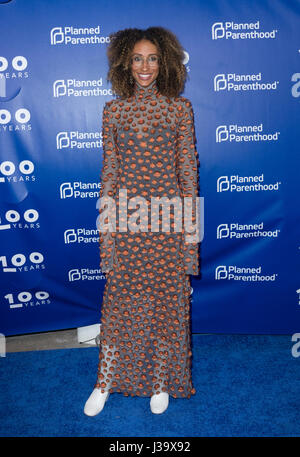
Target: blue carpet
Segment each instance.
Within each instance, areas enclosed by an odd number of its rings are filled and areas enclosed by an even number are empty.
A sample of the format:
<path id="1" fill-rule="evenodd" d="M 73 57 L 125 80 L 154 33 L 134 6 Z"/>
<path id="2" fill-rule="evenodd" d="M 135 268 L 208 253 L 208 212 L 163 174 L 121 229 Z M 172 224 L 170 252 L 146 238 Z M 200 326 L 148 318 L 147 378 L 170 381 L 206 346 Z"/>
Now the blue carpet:
<path id="1" fill-rule="evenodd" d="M 150 398 L 126 397 L 119 393 L 111 394 L 103 410 L 98 416 L 88 417 L 83 414 L 83 407 L 94 385 L 98 360 L 98 347 L 89 348 L 8 353 L 5 358 L 0 358 L 0 405 L 1 409 L 0 436 L 33 437 L 43 436 L 82 437 L 186 437 L 190 436 L 207 437 L 265 437 L 300 436 L 299 410 L 300 406 L 300 359 L 291 355 L 291 336 L 233 335 L 205 335 L 193 334 L 193 383 L 198 393 L 189 399 L 175 399 L 171 396 L 167 411 L 161 415 L 152 415 L 149 405 Z"/>

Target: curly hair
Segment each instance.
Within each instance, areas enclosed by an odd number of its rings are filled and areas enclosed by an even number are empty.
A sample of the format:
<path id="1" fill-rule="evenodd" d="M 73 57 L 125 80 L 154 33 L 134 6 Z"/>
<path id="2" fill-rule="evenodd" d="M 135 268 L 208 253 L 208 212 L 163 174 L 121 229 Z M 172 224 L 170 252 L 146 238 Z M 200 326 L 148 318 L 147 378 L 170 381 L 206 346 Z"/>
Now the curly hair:
<path id="1" fill-rule="evenodd" d="M 183 91 L 185 82 L 187 77 L 187 72 L 183 62 L 185 55 L 182 47 L 176 36 L 172 32 L 165 28 L 161 27 L 150 27 L 144 30 L 135 28 L 129 28 L 113 33 L 109 34 L 110 42 L 107 49 L 107 53 L 109 65 L 107 80 L 111 82 L 112 88 L 116 94 L 123 98 L 131 97 L 134 92 L 134 82 L 131 71 L 131 53 L 136 43 L 144 39 L 148 40 L 156 46 L 159 54 L 159 73 L 156 80 L 157 87 L 160 93 L 168 97 L 176 97 Z"/>

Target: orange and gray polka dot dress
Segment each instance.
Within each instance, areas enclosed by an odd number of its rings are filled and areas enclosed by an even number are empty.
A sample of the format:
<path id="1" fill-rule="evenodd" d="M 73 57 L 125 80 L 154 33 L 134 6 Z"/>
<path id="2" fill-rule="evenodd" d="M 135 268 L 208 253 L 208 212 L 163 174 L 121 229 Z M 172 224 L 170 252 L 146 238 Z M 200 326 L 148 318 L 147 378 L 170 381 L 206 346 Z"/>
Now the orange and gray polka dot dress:
<path id="1" fill-rule="evenodd" d="M 119 392 L 126 396 L 146 396 L 166 392 L 175 398 L 189 397 L 197 392 L 192 384 L 191 371 L 190 286 L 189 275 L 199 275 L 198 252 L 199 239 L 186 242 L 187 230 L 183 220 L 184 208 L 183 197 L 190 197 L 188 205 L 195 233 L 200 233 L 196 219 L 198 192 L 198 158 L 195 143 L 194 120 L 191 102 L 182 96 L 168 97 L 160 94 L 155 80 L 148 87 L 142 87 L 136 81 L 134 95 L 128 98 L 113 99 L 105 104 L 103 111 L 103 161 L 100 196 L 114 202 L 100 208 L 100 217 L 106 217 L 107 229 L 100 231 L 100 267 L 107 277 L 103 294 L 98 372 L 95 388 L 101 388 L 102 392 Z M 169 204 L 169 223 L 164 218 L 167 206 L 162 205 L 163 197 L 171 203 L 173 197 L 182 203 L 182 207 Z M 182 222 L 181 228 L 175 224 L 175 219 Z M 161 205 L 155 205 L 160 199 Z"/>

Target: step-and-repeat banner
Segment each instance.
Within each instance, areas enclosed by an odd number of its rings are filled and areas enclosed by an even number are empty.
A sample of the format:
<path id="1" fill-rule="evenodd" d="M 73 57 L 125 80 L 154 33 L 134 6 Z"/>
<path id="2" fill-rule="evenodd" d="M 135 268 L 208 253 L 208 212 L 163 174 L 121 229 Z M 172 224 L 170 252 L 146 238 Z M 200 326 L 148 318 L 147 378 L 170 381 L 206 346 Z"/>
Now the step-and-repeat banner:
<path id="1" fill-rule="evenodd" d="M 102 110 L 105 102 L 115 97 L 106 78 L 108 69 L 106 53 L 110 33 L 129 27 L 163 26 L 174 32 L 184 47 L 188 79 L 183 95 L 193 103 L 200 167 L 201 220 L 203 233 L 200 249 L 201 275 L 191 277 L 192 332 L 211 333 L 291 334 L 300 330 L 299 226 L 299 141 L 300 63 L 299 36 L 300 2 L 295 0 L 226 0 L 154 0 L 150 2 L 114 0 L 110 1 L 88 0 L 0 0 L 0 278 L 1 334 L 10 335 L 80 327 L 100 322 L 102 296 L 106 279 L 100 268 L 98 229 L 100 178 L 102 163 Z"/>

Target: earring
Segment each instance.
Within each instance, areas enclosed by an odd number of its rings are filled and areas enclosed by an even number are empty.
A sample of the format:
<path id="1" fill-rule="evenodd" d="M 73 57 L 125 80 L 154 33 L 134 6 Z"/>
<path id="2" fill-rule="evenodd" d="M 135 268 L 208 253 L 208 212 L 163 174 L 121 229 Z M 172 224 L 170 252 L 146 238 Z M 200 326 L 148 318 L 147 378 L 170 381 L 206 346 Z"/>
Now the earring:
<path id="1" fill-rule="evenodd" d="M 131 74 L 129 80 L 129 81 L 132 86 L 133 83 L 133 79 Z"/>

